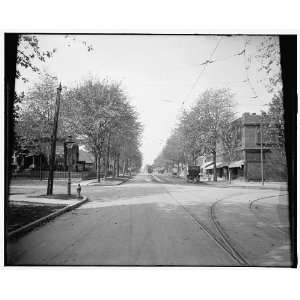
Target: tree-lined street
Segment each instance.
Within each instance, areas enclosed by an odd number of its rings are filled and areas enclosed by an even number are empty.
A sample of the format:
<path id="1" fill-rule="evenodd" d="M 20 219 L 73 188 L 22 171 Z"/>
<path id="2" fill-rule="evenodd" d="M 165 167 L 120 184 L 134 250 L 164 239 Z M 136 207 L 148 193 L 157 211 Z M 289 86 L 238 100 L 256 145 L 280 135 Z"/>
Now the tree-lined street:
<path id="1" fill-rule="evenodd" d="M 117 186 L 84 186 L 84 193 L 91 200 L 79 208 L 61 216 L 15 241 L 8 242 L 8 262 L 17 265 L 203 265 L 235 266 L 260 265 L 266 266 L 275 265 L 290 266 L 290 254 L 287 191 L 275 189 L 262 189 L 235 187 L 226 188 L 204 185 L 197 185 L 180 182 L 172 182 L 169 177 L 162 175 L 139 174 L 128 182 Z M 13 191 L 17 191 L 20 187 L 12 187 Z"/>
<path id="2" fill-rule="evenodd" d="M 280 39 L 276 36 L 165 36 L 144 36 L 92 35 L 56 36 L 20 34 L 14 42 L 16 54 L 16 88 L 14 98 L 9 93 L 11 124 L 10 147 L 8 153 L 9 196 L 6 203 L 7 265 L 107 265 L 266 266 L 292 266 L 291 245 L 288 203 L 287 180 L 286 129 L 280 63 Z"/>

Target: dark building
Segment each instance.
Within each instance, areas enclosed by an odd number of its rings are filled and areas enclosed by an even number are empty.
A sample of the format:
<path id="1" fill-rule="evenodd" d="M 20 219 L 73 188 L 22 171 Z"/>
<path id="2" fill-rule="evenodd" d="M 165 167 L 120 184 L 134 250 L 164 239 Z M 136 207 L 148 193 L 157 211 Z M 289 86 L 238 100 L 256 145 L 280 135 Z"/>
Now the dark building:
<path id="1" fill-rule="evenodd" d="M 263 174 L 265 180 L 274 181 L 280 181 L 287 180 L 286 163 L 285 158 L 281 156 L 281 154 L 275 143 L 270 142 L 266 136 L 266 126 L 268 126 L 267 122 L 264 118 L 264 115 L 260 115 L 244 113 L 241 118 L 234 121 L 234 125 L 237 131 L 235 145 L 233 152 L 233 156 L 231 160 L 229 160 L 228 152 L 226 152 L 221 141 L 217 142 L 217 173 L 218 177 L 228 177 L 228 169 L 230 168 L 232 178 L 240 178 L 246 180 L 260 181 L 262 177 L 261 166 L 263 161 Z M 206 158 L 204 169 L 207 173 L 212 174 L 213 171 L 212 156 Z M 261 131 L 262 133 L 262 145 L 261 142 Z M 263 158 L 261 160 L 261 150 Z"/>
<path id="2" fill-rule="evenodd" d="M 20 151 L 15 151 L 13 157 L 12 167 L 14 172 L 18 173 L 24 171 L 47 170 L 49 169 L 50 149 L 50 144 L 49 139 L 44 139 L 40 144 L 41 151 L 37 151 L 34 147 L 30 148 L 25 148 Z M 56 171 L 67 171 L 67 159 L 65 143 L 65 139 L 58 139 L 56 142 L 55 170 Z M 79 168 L 79 148 L 77 143 L 74 143 L 70 150 L 72 158 L 73 164 L 71 171 L 77 171 Z"/>

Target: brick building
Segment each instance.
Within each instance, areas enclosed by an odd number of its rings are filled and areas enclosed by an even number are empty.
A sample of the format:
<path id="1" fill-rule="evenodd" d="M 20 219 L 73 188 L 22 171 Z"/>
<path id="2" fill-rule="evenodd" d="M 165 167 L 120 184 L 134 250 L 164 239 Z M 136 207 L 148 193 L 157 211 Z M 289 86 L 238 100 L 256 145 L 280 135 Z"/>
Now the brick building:
<path id="1" fill-rule="evenodd" d="M 218 177 L 228 177 L 228 167 L 231 171 L 232 178 L 240 178 L 247 181 L 250 180 L 257 181 L 261 180 L 261 129 L 262 127 L 263 141 L 263 159 L 264 179 L 272 181 L 281 181 L 287 179 L 286 167 L 286 163 L 280 154 L 280 152 L 271 142 L 267 143 L 264 137 L 264 128 L 267 125 L 262 115 L 244 113 L 242 116 L 234 121 L 234 126 L 237 130 L 236 139 L 236 145 L 233 152 L 233 158 L 229 162 L 229 156 L 224 149 L 221 140 L 217 144 L 217 173 Z M 213 170 L 212 156 L 208 156 L 202 166 L 204 171 L 209 174 L 212 174 Z"/>

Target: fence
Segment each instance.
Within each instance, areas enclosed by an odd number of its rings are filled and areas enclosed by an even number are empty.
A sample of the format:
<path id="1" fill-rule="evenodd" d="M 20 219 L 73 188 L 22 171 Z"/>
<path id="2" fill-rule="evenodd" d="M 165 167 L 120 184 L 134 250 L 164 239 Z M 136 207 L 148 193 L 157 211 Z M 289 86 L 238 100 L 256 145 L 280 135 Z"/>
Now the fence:
<path id="1" fill-rule="evenodd" d="M 27 170 L 21 172 L 13 173 L 12 176 L 14 178 L 23 178 L 42 179 L 47 179 L 49 171 L 45 170 L 41 171 L 37 170 Z M 97 175 L 96 170 L 91 170 L 87 171 L 75 172 L 70 172 L 71 178 L 85 180 L 97 178 Z M 68 177 L 68 172 L 66 171 L 55 171 L 54 174 L 54 179 L 67 179 Z M 104 173 L 102 172 L 101 171 L 100 176 L 102 178 L 104 177 Z M 108 176 L 112 176 L 112 172 L 108 172 Z"/>
<path id="2" fill-rule="evenodd" d="M 47 179 L 48 177 L 49 171 L 44 171 L 46 170 L 41 171 L 37 170 L 31 170 L 29 171 L 24 171 L 12 174 L 12 177 L 21 177 L 30 178 Z M 55 171 L 54 174 L 54 179 L 67 179 L 68 177 L 68 172 L 64 171 Z M 85 174 L 89 172 L 70 172 L 71 178 L 83 179 L 87 174 Z"/>

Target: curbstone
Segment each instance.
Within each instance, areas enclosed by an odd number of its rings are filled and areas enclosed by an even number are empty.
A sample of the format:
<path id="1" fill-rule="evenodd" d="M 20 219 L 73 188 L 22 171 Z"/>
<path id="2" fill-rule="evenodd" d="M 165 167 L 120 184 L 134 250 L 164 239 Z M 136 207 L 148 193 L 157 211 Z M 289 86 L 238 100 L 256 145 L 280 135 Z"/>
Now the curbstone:
<path id="1" fill-rule="evenodd" d="M 122 183 L 120 183 L 116 185 L 121 185 L 127 182 L 128 181 L 130 181 L 128 180 L 132 178 L 126 178 L 126 179 L 121 182 Z"/>
<path id="2" fill-rule="evenodd" d="M 82 200 L 74 204 L 67 205 L 67 206 L 52 213 L 39 219 L 34 221 L 19 228 L 7 234 L 7 239 L 10 240 L 24 234 L 41 225 L 65 213 L 74 209 L 75 209 L 88 201 L 88 199 L 85 195 Z"/>
<path id="3" fill-rule="evenodd" d="M 258 186 L 252 185 L 254 186 L 248 185 L 234 185 L 226 184 L 220 183 L 222 184 L 206 183 L 204 181 L 204 183 L 206 186 L 210 186 L 220 188 L 236 188 L 253 189 L 270 190 L 276 190 L 283 191 L 287 191 L 288 189 L 287 187 L 271 186 Z"/>

